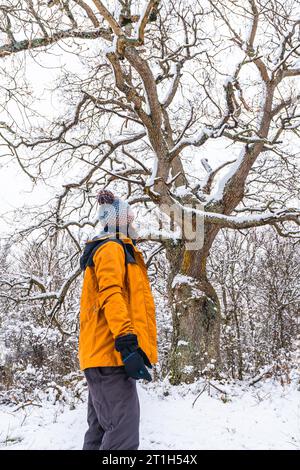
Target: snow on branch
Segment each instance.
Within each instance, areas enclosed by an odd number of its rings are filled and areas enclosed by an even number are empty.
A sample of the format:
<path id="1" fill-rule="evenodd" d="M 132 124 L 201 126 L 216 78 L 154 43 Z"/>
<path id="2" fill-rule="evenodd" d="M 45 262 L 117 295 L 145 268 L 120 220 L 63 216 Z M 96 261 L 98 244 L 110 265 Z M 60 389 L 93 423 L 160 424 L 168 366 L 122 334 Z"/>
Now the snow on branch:
<path id="1" fill-rule="evenodd" d="M 190 207 L 186 207 L 180 203 L 171 196 L 173 200 L 180 209 L 185 212 L 193 213 L 198 216 L 203 217 L 206 222 L 217 225 L 223 228 L 240 229 L 244 229 L 266 225 L 270 224 L 270 225 L 287 221 L 293 222 L 300 226 L 300 210 L 293 208 L 288 208 L 282 209 L 272 212 L 271 211 L 258 214 L 253 214 L 242 216 L 233 216 L 201 210 Z"/>
<path id="2" fill-rule="evenodd" d="M 61 40 L 70 38 L 89 39 L 95 39 L 101 37 L 107 40 L 112 40 L 112 36 L 108 29 L 102 27 L 84 31 L 71 29 L 64 31 L 59 31 L 55 32 L 50 36 L 39 37 L 30 39 L 18 40 L 19 41 L 14 40 L 0 46 L 0 58 L 6 57 L 12 54 L 24 51 L 43 47 L 47 47 Z"/>
<path id="3" fill-rule="evenodd" d="M 228 162 L 228 164 L 232 163 L 229 169 L 217 183 L 217 184 L 210 196 L 207 202 L 218 202 L 223 200 L 226 193 L 228 189 L 230 183 L 233 179 L 238 177 L 238 173 L 242 170 L 242 166 L 249 156 L 249 149 L 246 144 L 241 151 L 237 159 L 232 162 Z"/>
<path id="4" fill-rule="evenodd" d="M 224 167 L 229 165 L 233 163 L 237 160 L 233 160 L 227 161 L 222 164 L 215 169 L 213 171 L 208 164 L 207 159 L 202 159 L 201 162 L 204 167 L 206 167 L 207 175 L 203 182 L 201 186 L 201 189 L 203 193 L 209 194 L 213 181 L 216 176 Z"/>
<path id="5" fill-rule="evenodd" d="M 160 0 L 150 0 L 146 5 L 144 9 L 136 26 L 135 31 L 136 35 L 136 39 L 139 44 L 144 44 L 144 36 L 145 28 L 149 20 L 150 16 L 150 15 L 154 9 L 156 9 L 158 5 Z"/>
<path id="6" fill-rule="evenodd" d="M 204 144 L 208 139 L 214 135 L 214 129 L 205 127 L 203 129 L 196 134 L 196 136 L 192 137 L 187 137 L 182 139 L 174 146 L 170 152 L 170 160 L 173 160 L 185 147 L 190 146 L 194 146 L 198 147 Z"/>
<path id="7" fill-rule="evenodd" d="M 180 82 L 181 75 L 180 72 L 182 67 L 182 63 L 179 62 L 175 63 L 173 62 L 171 65 L 171 69 L 170 74 L 172 78 L 168 91 L 166 93 L 165 97 L 160 100 L 163 107 L 166 108 L 170 105 L 176 93 L 178 86 Z"/>

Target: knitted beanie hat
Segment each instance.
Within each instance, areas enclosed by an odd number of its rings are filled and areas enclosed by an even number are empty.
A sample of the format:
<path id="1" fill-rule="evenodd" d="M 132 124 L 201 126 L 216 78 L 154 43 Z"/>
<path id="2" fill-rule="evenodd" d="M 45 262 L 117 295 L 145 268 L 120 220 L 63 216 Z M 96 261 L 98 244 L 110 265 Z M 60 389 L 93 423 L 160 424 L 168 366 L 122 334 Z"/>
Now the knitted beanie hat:
<path id="1" fill-rule="evenodd" d="M 102 190 L 97 194 L 97 199 L 100 206 L 98 212 L 98 218 L 102 225 L 107 226 L 113 229 L 117 226 L 121 227 L 125 227 L 133 222 L 134 218 L 134 214 L 129 204 L 125 201 L 121 199 L 114 195 L 111 191 L 107 190 Z"/>

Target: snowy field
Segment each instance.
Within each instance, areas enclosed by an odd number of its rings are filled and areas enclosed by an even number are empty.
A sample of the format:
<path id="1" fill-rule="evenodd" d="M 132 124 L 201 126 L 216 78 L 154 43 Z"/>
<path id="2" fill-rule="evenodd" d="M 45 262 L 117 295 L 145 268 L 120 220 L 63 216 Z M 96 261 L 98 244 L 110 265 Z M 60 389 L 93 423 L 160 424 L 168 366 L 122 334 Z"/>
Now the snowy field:
<path id="1" fill-rule="evenodd" d="M 203 389 L 203 384 L 198 383 L 190 386 L 171 387 L 165 383 L 146 385 L 139 385 L 139 392 L 141 408 L 141 440 L 140 449 L 151 450 L 167 449 L 178 450 L 201 449 L 300 449 L 300 394 L 296 384 L 283 387 L 269 382 L 252 387 L 235 385 L 226 388 L 227 395 L 223 395 L 214 389 L 200 393 Z M 55 404 L 45 401 L 41 407 L 31 406 L 16 410 L 17 407 L 1 406 L 0 411 L 0 449 L 81 449 L 84 433 L 86 429 L 86 403 L 78 403 L 72 411 L 68 405 Z"/>

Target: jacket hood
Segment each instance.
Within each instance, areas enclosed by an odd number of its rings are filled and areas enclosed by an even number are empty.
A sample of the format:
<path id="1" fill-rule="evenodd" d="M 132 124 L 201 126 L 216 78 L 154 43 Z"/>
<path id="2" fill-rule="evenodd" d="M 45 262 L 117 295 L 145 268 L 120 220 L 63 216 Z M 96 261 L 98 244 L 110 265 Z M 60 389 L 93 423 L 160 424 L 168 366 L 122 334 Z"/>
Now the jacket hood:
<path id="1" fill-rule="evenodd" d="M 93 257 L 98 248 L 104 243 L 109 241 L 113 241 L 119 243 L 123 246 L 125 254 L 125 263 L 135 263 L 135 259 L 134 254 L 135 251 L 132 245 L 136 245 L 136 239 L 132 239 L 125 234 L 127 230 L 121 231 L 121 227 L 116 227 L 116 231 L 109 231 L 109 228 L 106 226 L 104 230 L 90 240 L 86 242 L 82 256 L 80 258 L 80 267 L 83 272 L 87 266 L 94 266 Z"/>

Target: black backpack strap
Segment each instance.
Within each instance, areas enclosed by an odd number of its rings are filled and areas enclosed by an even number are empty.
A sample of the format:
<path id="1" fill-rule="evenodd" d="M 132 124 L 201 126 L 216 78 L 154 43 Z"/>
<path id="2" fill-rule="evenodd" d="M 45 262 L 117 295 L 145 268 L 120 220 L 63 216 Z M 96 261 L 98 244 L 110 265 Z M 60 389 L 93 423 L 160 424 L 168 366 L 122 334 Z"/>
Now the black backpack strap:
<path id="1" fill-rule="evenodd" d="M 120 238 L 106 238 L 104 239 L 96 239 L 90 242 L 86 243 L 84 251 L 80 259 L 80 266 L 82 271 L 84 271 L 88 265 L 90 267 L 94 266 L 93 257 L 98 248 L 109 241 L 113 241 L 120 244 L 123 248 L 125 256 L 125 265 L 127 266 L 128 263 L 136 263 L 134 254 L 134 250 L 131 244 L 123 242 Z"/>
<path id="2" fill-rule="evenodd" d="M 126 243 L 121 240 L 117 240 L 123 245 L 123 247 L 125 254 L 125 263 L 126 265 L 130 263 L 137 263 L 135 257 L 134 250 L 133 246 L 129 243 Z"/>

